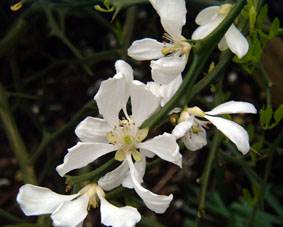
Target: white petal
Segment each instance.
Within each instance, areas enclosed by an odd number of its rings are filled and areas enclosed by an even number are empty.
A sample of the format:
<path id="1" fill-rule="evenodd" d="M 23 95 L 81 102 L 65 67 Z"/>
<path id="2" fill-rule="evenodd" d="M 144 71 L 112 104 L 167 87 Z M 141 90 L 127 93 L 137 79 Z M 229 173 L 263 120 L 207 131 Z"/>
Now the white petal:
<path id="1" fill-rule="evenodd" d="M 141 216 L 137 210 L 136 208 L 129 206 L 120 207 L 120 208 L 113 205 L 107 201 L 104 197 L 99 194 L 98 194 L 100 201 L 100 203 L 101 223 L 107 226 L 120 227 L 133 227 L 141 220 Z"/>
<path id="2" fill-rule="evenodd" d="M 147 118 L 148 118 L 158 109 L 159 105 L 160 99 L 153 94 L 150 90 L 146 88 L 146 85 L 139 83 L 136 81 L 134 81 L 131 87 L 130 96 L 131 96 L 132 114 L 132 118 L 138 128 Z"/>
<path id="3" fill-rule="evenodd" d="M 64 226 L 65 227 L 74 227 L 78 225 L 84 220 L 88 213 L 87 209 L 88 207 L 89 198 L 88 195 L 84 194 L 76 199 L 62 203 L 54 213 L 52 213 L 51 218 L 53 221 L 53 225 L 56 227 L 56 226 L 60 227 Z"/>
<path id="4" fill-rule="evenodd" d="M 137 160 L 134 164 L 136 171 L 137 169 L 136 173 L 138 174 L 136 177 L 137 180 L 140 184 L 143 183 L 143 178 L 145 173 L 146 167 L 146 159 L 144 154 L 142 154 L 142 160 L 138 161 Z M 130 189 L 134 188 L 134 187 L 130 173 L 130 172 L 128 169 L 127 175 L 123 181 L 122 183 L 123 187 L 130 188 Z"/>
<path id="5" fill-rule="evenodd" d="M 163 107 L 175 94 L 181 85 L 183 80 L 181 75 L 179 75 L 179 76 L 168 84 L 164 85 L 162 85 L 161 90 L 161 106 Z"/>
<path id="6" fill-rule="evenodd" d="M 241 58 L 246 55 L 249 49 L 249 44 L 247 40 L 242 34 L 235 26 L 233 23 L 230 28 L 228 30 L 225 35 L 226 41 L 231 51 L 239 57 L 237 58 Z"/>
<path id="7" fill-rule="evenodd" d="M 200 26 L 193 32 L 192 36 L 192 40 L 199 40 L 204 38 L 210 34 L 222 21 L 225 18 L 223 17 L 217 16 L 215 19 L 204 25 Z"/>
<path id="8" fill-rule="evenodd" d="M 100 185 L 104 190 L 109 191 L 117 187 L 122 183 L 126 176 L 128 172 L 129 168 L 127 161 L 123 161 L 121 165 L 120 165 L 116 168 L 99 179 L 98 183 L 99 187 Z"/>
<path id="9" fill-rule="evenodd" d="M 168 84 L 178 77 L 183 71 L 185 68 L 187 61 L 187 57 L 184 55 L 180 57 L 178 56 L 173 56 L 163 57 L 158 60 L 154 61 L 153 62 L 152 60 L 150 65 L 152 70 L 151 71 L 153 80 L 159 83 L 164 84 Z"/>
<path id="10" fill-rule="evenodd" d="M 227 43 L 225 37 L 223 37 L 218 44 L 218 47 L 220 51 L 224 51 L 228 49 L 229 48 Z"/>
<path id="11" fill-rule="evenodd" d="M 199 25 L 204 25 L 210 22 L 216 18 L 218 13 L 219 7 L 220 6 L 210 6 L 212 7 L 208 7 L 199 12 L 195 20 L 195 22 Z"/>
<path id="12" fill-rule="evenodd" d="M 129 86 L 127 81 L 125 77 L 123 77 L 119 79 L 117 78 L 111 78 L 107 80 L 102 82 L 100 87 L 95 97 L 94 98 L 97 103 L 98 108 L 100 113 L 107 122 L 112 126 L 118 123 L 119 118 L 119 113 L 121 109 L 125 108 L 129 97 Z"/>
<path id="13" fill-rule="evenodd" d="M 182 27 L 185 25 L 186 21 L 186 13 L 187 13 L 185 0 L 150 0 L 151 3 L 159 15 L 161 20 L 161 23 L 165 31 L 169 34 L 175 39 L 178 40 L 182 38 L 181 34 L 182 32 Z"/>
<path id="14" fill-rule="evenodd" d="M 209 120 L 212 124 L 216 126 L 218 130 L 219 130 L 226 136 L 237 146 L 238 150 L 245 154 L 249 151 L 250 147 L 249 142 L 249 138 L 248 134 L 245 129 L 236 123 L 232 121 L 223 118 L 217 117 L 207 116 L 206 114 L 205 118 Z"/>
<path id="15" fill-rule="evenodd" d="M 36 215 L 49 214 L 55 211 L 59 205 L 63 202 L 72 200 L 78 196 L 78 194 L 70 195 L 64 195 L 58 194 L 54 192 L 47 188 L 36 186 L 30 184 L 26 184 L 21 187 L 17 196 L 17 201 L 19 204 L 24 213 L 29 216 L 32 215 Z"/>
<path id="16" fill-rule="evenodd" d="M 75 131 L 76 135 L 80 138 L 81 141 L 86 142 L 106 142 L 106 138 L 105 136 L 107 132 L 111 131 L 112 128 L 110 126 L 105 120 L 99 118 L 87 117 L 78 125 Z"/>
<path id="17" fill-rule="evenodd" d="M 153 39 L 147 38 L 139 40 L 133 42 L 131 46 L 129 47 L 128 51 L 128 55 L 133 58 L 137 60 L 142 60 L 140 61 L 147 60 L 158 59 L 162 57 L 163 57 L 163 55 L 161 51 L 164 46 L 164 44 L 157 41 Z"/>
<path id="18" fill-rule="evenodd" d="M 115 63 L 115 67 L 117 74 L 121 74 L 121 75 L 125 76 L 126 80 L 130 82 L 131 81 L 134 79 L 133 74 L 133 70 L 131 66 L 126 62 L 122 60 L 117 60 Z"/>
<path id="19" fill-rule="evenodd" d="M 79 142 L 78 144 L 73 147 L 69 149 L 67 155 L 65 155 L 63 164 L 60 165 L 56 167 L 56 169 L 60 176 L 63 176 L 70 171 L 76 169 L 81 168 L 96 160 L 98 158 L 117 149 L 116 147 L 110 144 L 102 143 L 83 143 Z"/>
<path id="20" fill-rule="evenodd" d="M 173 128 L 172 135 L 173 135 L 178 139 L 184 136 L 192 126 L 194 121 L 194 119 L 195 118 L 191 117 L 187 120 L 177 124 L 174 129 Z"/>
<path id="21" fill-rule="evenodd" d="M 162 134 L 164 135 L 160 135 L 153 138 L 137 145 L 137 147 L 143 149 L 148 150 L 154 153 L 162 159 L 173 163 L 179 166 L 180 168 L 182 165 L 182 156 L 179 152 L 179 147 L 176 141 L 176 140 L 175 136 L 167 133 Z"/>
<path id="22" fill-rule="evenodd" d="M 257 111 L 254 106 L 253 104 L 247 102 L 235 101 L 229 101 L 219 105 L 210 111 L 205 113 L 209 115 L 229 114 L 246 113 L 250 113 L 254 114 L 258 112 Z"/>
<path id="23" fill-rule="evenodd" d="M 207 145 L 206 130 L 202 127 L 200 126 L 199 130 L 201 130 L 197 133 L 194 133 L 190 131 L 186 133 L 182 140 L 187 148 L 192 151 L 194 151 L 198 150 Z"/>
<path id="24" fill-rule="evenodd" d="M 147 207 L 157 213 L 163 213 L 166 211 L 170 204 L 173 198 L 173 196 L 171 193 L 169 196 L 159 195 L 155 194 L 141 186 L 136 178 L 136 170 L 130 156 L 126 156 L 129 163 L 130 168 L 130 172 L 132 179 L 135 191 L 141 198 L 144 202 Z"/>

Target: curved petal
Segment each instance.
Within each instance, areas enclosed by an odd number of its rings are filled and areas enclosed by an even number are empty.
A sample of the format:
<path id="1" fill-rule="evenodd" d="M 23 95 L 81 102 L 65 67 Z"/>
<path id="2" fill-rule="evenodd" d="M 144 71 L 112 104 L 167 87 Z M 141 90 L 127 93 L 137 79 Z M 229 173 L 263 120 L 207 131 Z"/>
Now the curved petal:
<path id="1" fill-rule="evenodd" d="M 200 25 L 204 25 L 215 19 L 217 17 L 218 11 L 220 7 L 218 6 L 212 6 L 208 7 L 199 12 L 195 20 L 196 24 Z"/>
<path id="2" fill-rule="evenodd" d="M 98 185 L 104 189 L 104 190 L 109 191 L 117 187 L 122 183 L 126 176 L 128 172 L 129 168 L 127 161 L 124 160 L 121 165 L 120 165 L 116 168 L 110 172 L 109 172 L 99 179 L 98 184 Z"/>
<path id="3" fill-rule="evenodd" d="M 194 151 L 198 150 L 207 145 L 206 130 L 202 127 L 200 125 L 199 130 L 197 133 L 192 132 L 191 130 L 185 134 L 185 135 L 182 139 L 183 142 L 187 148 L 188 149 L 192 151 Z"/>
<path id="4" fill-rule="evenodd" d="M 140 161 L 136 161 L 134 164 L 136 171 L 137 169 L 136 173 L 138 173 L 138 176 L 136 176 L 137 181 L 141 184 L 142 182 L 143 184 L 143 178 L 145 173 L 146 167 L 146 159 L 144 154 L 143 153 L 142 158 Z M 128 170 L 127 175 L 124 179 L 122 183 L 123 187 L 130 188 L 134 188 L 131 176 L 130 175 L 130 170 L 129 172 Z"/>
<path id="5" fill-rule="evenodd" d="M 110 126 L 105 120 L 99 118 L 87 117 L 82 121 L 81 121 L 79 125 L 77 126 L 75 130 L 75 134 L 78 136 L 81 141 L 86 142 L 107 142 L 105 136 L 107 132 L 111 131 L 112 128 Z"/>
<path id="6" fill-rule="evenodd" d="M 204 38 L 210 34 L 222 21 L 224 18 L 225 17 L 217 16 L 215 19 L 204 25 L 200 26 L 193 32 L 192 36 L 192 40 L 199 40 Z"/>
<path id="7" fill-rule="evenodd" d="M 161 90 L 161 107 L 163 107 L 175 94 L 181 85 L 183 80 L 181 74 L 179 76 L 168 84 L 166 85 L 162 85 Z"/>
<path id="8" fill-rule="evenodd" d="M 135 167 L 130 156 L 127 156 L 127 161 L 128 159 L 130 169 L 130 173 L 135 191 L 141 198 L 144 202 L 147 207 L 157 213 L 163 213 L 166 211 L 170 204 L 173 198 L 173 196 L 171 193 L 169 196 L 159 195 L 155 194 L 148 190 L 142 187 L 139 183 L 136 177 L 137 176 Z"/>
<path id="9" fill-rule="evenodd" d="M 123 60 L 117 60 L 115 63 L 115 67 L 117 74 L 121 74 L 125 77 L 127 81 L 133 81 L 134 77 L 133 76 L 133 70 L 131 66 L 126 62 Z"/>
<path id="10" fill-rule="evenodd" d="M 111 78 L 107 80 L 102 82 L 100 87 L 97 93 L 94 98 L 97 104 L 100 113 L 103 117 L 108 123 L 109 125 L 113 126 L 118 123 L 119 118 L 119 113 L 121 109 L 125 108 L 129 97 L 129 87 L 127 81 L 125 77 L 120 77 L 122 78 Z"/>
<path id="11" fill-rule="evenodd" d="M 73 147 L 69 149 L 67 155 L 65 155 L 63 164 L 60 165 L 56 167 L 56 171 L 58 172 L 60 176 L 63 176 L 70 171 L 76 169 L 81 168 L 96 160 L 98 158 L 117 149 L 116 147 L 110 144 L 102 143 L 83 143 L 79 142 L 78 144 Z"/>
<path id="12" fill-rule="evenodd" d="M 218 47 L 220 51 L 224 51 L 228 49 L 229 48 L 227 43 L 225 37 L 223 37 L 218 44 Z"/>
<path id="13" fill-rule="evenodd" d="M 194 117 L 191 117 L 187 120 L 177 124 L 174 129 L 173 128 L 172 135 L 173 135 L 178 139 L 184 136 L 192 126 L 194 121 Z"/>
<path id="14" fill-rule="evenodd" d="M 129 206 L 120 207 L 120 208 L 115 206 L 110 203 L 102 196 L 98 193 L 98 196 L 100 200 L 101 223 L 107 226 L 120 227 L 133 227 L 141 220 L 141 216 L 137 210 L 136 208 Z"/>
<path id="15" fill-rule="evenodd" d="M 182 167 L 182 156 L 179 152 L 179 147 L 176 141 L 176 140 L 175 136 L 167 133 L 163 134 L 155 137 L 142 143 L 137 144 L 137 147 L 143 149 L 148 150 L 154 153 L 162 159 L 173 163 L 179 166 L 180 167 Z"/>
<path id="16" fill-rule="evenodd" d="M 236 123 L 232 121 L 223 118 L 217 117 L 207 116 L 206 114 L 205 118 L 209 120 L 212 124 L 216 126 L 218 130 L 219 130 L 226 136 L 237 146 L 238 150 L 244 154 L 245 154 L 249 151 L 250 147 L 249 142 L 249 138 L 248 134 L 245 129 Z"/>
<path id="17" fill-rule="evenodd" d="M 160 99 L 153 94 L 150 90 L 145 87 L 147 86 L 143 84 L 138 82 L 139 81 L 134 81 L 131 87 L 130 95 L 131 99 L 132 111 L 132 118 L 138 128 L 147 118 L 149 118 L 158 108 Z"/>
<path id="18" fill-rule="evenodd" d="M 32 215 L 36 215 L 49 214 L 55 211 L 59 205 L 63 202 L 68 201 L 70 201 L 78 196 L 78 194 L 70 195 L 64 195 L 58 194 L 54 192 L 47 188 L 37 186 L 29 184 L 26 184 L 21 187 L 17 196 L 17 201 L 19 204 L 24 213 L 29 216 Z"/>
<path id="19" fill-rule="evenodd" d="M 235 26 L 233 23 L 228 30 L 225 35 L 225 37 L 227 44 L 232 52 L 238 56 L 238 58 L 241 58 L 246 55 L 249 49 L 249 44 L 247 40 L 242 34 Z"/>
<path id="20" fill-rule="evenodd" d="M 159 59 L 159 58 L 163 57 L 162 50 L 162 49 L 164 46 L 164 44 L 157 41 L 153 39 L 147 38 L 139 40 L 133 42 L 131 46 L 128 49 L 128 55 L 134 59 L 142 61 L 145 60 Z"/>
<path id="21" fill-rule="evenodd" d="M 186 13 L 187 13 L 185 0 L 150 0 L 151 3 L 159 15 L 161 20 L 161 23 L 165 31 L 169 34 L 175 39 L 173 40 L 178 40 L 182 38 L 182 27 L 185 25 L 186 21 Z"/>
<path id="22" fill-rule="evenodd" d="M 229 114 L 245 113 L 249 113 L 256 114 L 257 112 L 253 104 L 247 102 L 235 101 L 229 101 L 219 105 L 210 111 L 205 113 L 209 115 Z"/>
<path id="23" fill-rule="evenodd" d="M 161 58 L 160 59 L 155 61 L 151 61 L 151 71 L 153 80 L 159 83 L 164 84 L 168 84 L 178 77 L 183 71 L 185 68 L 187 61 L 187 57 L 184 55 L 180 57 L 175 55 L 174 56 L 170 56 Z"/>
<path id="24" fill-rule="evenodd" d="M 80 224 L 86 217 L 88 213 L 88 209 L 87 211 L 89 199 L 88 195 L 85 194 L 71 201 L 67 201 L 61 204 L 51 216 L 51 218 L 53 221 L 53 225 L 56 227 L 56 226 L 60 227 L 64 226 L 65 227 L 74 227 Z"/>

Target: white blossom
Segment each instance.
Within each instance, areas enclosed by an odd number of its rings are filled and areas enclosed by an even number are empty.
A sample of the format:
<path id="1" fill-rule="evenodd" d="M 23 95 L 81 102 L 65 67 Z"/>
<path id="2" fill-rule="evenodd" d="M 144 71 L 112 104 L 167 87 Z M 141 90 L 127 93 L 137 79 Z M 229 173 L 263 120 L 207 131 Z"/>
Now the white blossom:
<path id="1" fill-rule="evenodd" d="M 77 193 L 72 195 L 62 195 L 54 192 L 47 188 L 37 186 L 29 184 L 26 184 L 20 188 L 17 197 L 17 201 L 25 214 L 29 216 L 51 214 L 51 218 L 55 227 L 78 227 L 83 225 L 83 222 L 87 215 L 90 207 L 97 208 L 100 204 L 101 219 L 101 223 L 107 226 L 120 227 L 132 227 L 141 220 L 141 216 L 137 210 L 137 209 L 130 206 L 117 207 L 108 202 L 105 198 L 104 192 L 100 187 L 95 184 L 88 184 Z M 96 199 L 99 198 L 99 201 Z"/>
<path id="2" fill-rule="evenodd" d="M 156 155 L 162 159 L 173 163 L 181 167 L 182 159 L 176 139 L 173 135 L 166 133 L 155 137 L 151 139 L 145 140 L 148 134 L 148 128 L 140 128 L 143 122 L 155 112 L 159 107 L 160 99 L 156 96 L 143 84 L 137 81 L 133 80 L 129 74 L 132 74 L 129 65 L 122 61 L 119 61 L 119 67 L 116 66 L 118 73 L 114 77 L 102 82 L 99 90 L 95 97 L 99 111 L 103 118 L 98 118 L 88 117 L 79 124 L 75 131 L 80 140 L 75 146 L 69 149 L 63 163 L 56 168 L 58 173 L 63 176 L 68 172 L 75 169 L 81 168 L 94 161 L 100 157 L 111 152 L 115 151 L 115 159 L 122 162 L 120 166 L 107 174 L 98 181 L 99 185 L 106 190 L 110 190 L 122 184 L 124 187 L 134 188 L 149 208 L 158 213 L 163 213 L 168 207 L 173 197 L 172 195 L 166 196 L 154 194 L 141 186 L 145 169 L 146 156 L 150 158 Z M 129 99 L 131 104 L 131 115 L 129 115 L 126 106 Z M 120 118 L 121 114 L 124 117 Z"/>
<path id="3" fill-rule="evenodd" d="M 210 34 L 225 18 L 230 11 L 233 5 L 229 4 L 225 4 L 220 6 L 213 6 L 203 9 L 197 16 L 195 21 L 200 26 L 193 32 L 192 37 L 193 40 L 199 40 L 204 38 Z M 240 58 L 241 58 L 247 54 L 249 48 L 249 44 L 247 40 L 236 27 L 233 23 L 225 34 L 221 41 L 219 42 L 218 47 L 221 51 L 228 49 L 228 48 L 235 54 Z"/>
<path id="4" fill-rule="evenodd" d="M 128 50 L 128 55 L 137 60 L 151 60 L 151 71 L 153 80 L 162 84 L 168 84 L 182 73 L 186 65 L 191 46 L 188 42 L 185 37 L 182 36 L 182 28 L 186 22 L 186 7 L 185 0 L 150 0 L 150 2 L 159 15 L 161 20 L 161 24 L 166 32 L 164 36 L 167 42 L 162 43 L 150 38 L 147 38 L 135 41 L 133 43 Z"/>
<path id="5" fill-rule="evenodd" d="M 254 114 L 257 112 L 255 108 L 252 104 L 245 102 L 234 101 L 230 101 L 220 105 L 216 107 L 212 110 L 207 112 L 203 112 L 200 108 L 196 107 L 190 108 L 185 108 L 180 115 L 179 122 L 174 129 L 172 133 L 177 138 L 181 138 L 188 149 L 193 150 L 197 150 L 201 148 L 207 144 L 205 128 L 209 122 L 213 124 L 219 130 L 226 136 L 237 146 L 238 150 L 244 154 L 246 154 L 250 149 L 248 133 L 241 126 L 234 122 L 220 117 L 216 117 L 215 115 L 229 114 L 244 113 L 250 113 Z M 208 122 L 200 120 L 199 118 L 203 118 L 209 121 Z"/>

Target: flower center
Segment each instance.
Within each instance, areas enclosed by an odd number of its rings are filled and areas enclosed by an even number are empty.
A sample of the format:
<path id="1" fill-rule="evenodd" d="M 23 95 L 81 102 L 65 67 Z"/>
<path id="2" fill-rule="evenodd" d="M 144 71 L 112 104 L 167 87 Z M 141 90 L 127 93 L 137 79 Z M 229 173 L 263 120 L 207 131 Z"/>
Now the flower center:
<path id="1" fill-rule="evenodd" d="M 126 156 L 130 153 L 136 161 L 141 161 L 142 157 L 140 153 L 136 148 L 137 143 L 141 142 L 145 139 L 148 134 L 148 128 L 143 129 L 139 129 L 131 119 L 126 119 L 128 120 L 121 120 L 119 121 L 119 125 L 114 127 L 114 129 L 106 134 L 106 138 L 108 142 L 119 147 L 118 151 L 115 154 L 115 159 L 119 161 L 121 161 L 125 160 Z"/>
<path id="2" fill-rule="evenodd" d="M 168 43 L 174 44 L 170 47 L 166 46 L 163 47 L 161 51 L 164 56 L 174 53 L 178 52 L 182 55 L 189 55 L 191 48 L 191 46 L 189 42 L 183 37 L 183 39 L 177 41 L 172 38 L 169 34 L 165 33 L 163 38 L 170 42 Z"/>
<path id="3" fill-rule="evenodd" d="M 89 209 L 90 207 L 95 208 L 98 206 L 97 194 L 98 192 L 104 196 L 105 195 L 103 191 L 97 184 L 93 183 L 91 184 L 89 184 L 82 188 L 79 192 L 81 195 L 85 194 L 89 197 L 89 201 L 88 205 Z"/>
<path id="4" fill-rule="evenodd" d="M 232 4 L 224 4 L 221 6 L 220 7 L 218 11 L 218 14 L 224 16 L 225 16 L 229 13 L 233 6 Z"/>

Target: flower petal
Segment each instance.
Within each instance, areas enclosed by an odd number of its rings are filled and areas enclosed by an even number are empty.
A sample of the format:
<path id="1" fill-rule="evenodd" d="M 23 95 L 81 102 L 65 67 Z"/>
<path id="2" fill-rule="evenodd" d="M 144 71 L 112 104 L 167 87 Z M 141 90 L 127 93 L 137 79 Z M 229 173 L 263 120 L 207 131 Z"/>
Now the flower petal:
<path id="1" fill-rule="evenodd" d="M 60 165 L 56 167 L 56 169 L 60 176 L 63 176 L 70 171 L 76 169 L 81 168 L 96 160 L 98 158 L 117 149 L 116 147 L 110 144 L 102 143 L 83 143 L 79 142 L 78 144 L 73 147 L 69 149 L 67 155 L 65 155 L 63 164 Z"/>
<path id="2" fill-rule="evenodd" d="M 180 57 L 175 55 L 173 56 L 163 57 L 158 60 L 154 61 L 153 62 L 152 60 L 150 65 L 152 70 L 151 71 L 153 80 L 156 82 L 163 84 L 168 84 L 178 77 L 183 71 L 185 68 L 187 61 L 187 56 L 184 55 Z"/>
<path id="3" fill-rule="evenodd" d="M 65 227 L 74 227 L 80 224 L 86 217 L 88 213 L 88 209 L 87 211 L 89 199 L 88 195 L 85 194 L 71 201 L 67 201 L 61 204 L 51 216 L 51 218 L 53 221 L 53 225 L 56 227 L 56 226 L 60 227 L 64 226 Z"/>
<path id="4" fill-rule="evenodd" d="M 198 133 L 194 133 L 190 131 L 186 133 L 182 140 L 187 148 L 192 151 L 194 151 L 198 150 L 207 145 L 206 130 L 202 127 L 200 125 Z"/>
<path id="5" fill-rule="evenodd" d="M 134 81 L 131 87 L 130 95 L 131 99 L 132 111 L 132 118 L 138 128 L 147 118 L 149 118 L 158 108 L 160 99 L 153 94 L 150 90 L 145 87 L 147 86 L 143 84 L 138 82 L 139 81 Z"/>
<path id="6" fill-rule="evenodd" d="M 224 51 L 228 49 L 229 48 L 227 43 L 225 37 L 223 37 L 218 44 L 218 47 L 220 51 Z"/>
<path id="7" fill-rule="evenodd" d="M 134 188 L 136 192 L 141 198 L 144 202 L 147 207 L 157 213 L 163 213 L 166 211 L 170 204 L 173 198 L 173 196 L 171 193 L 169 196 L 159 195 L 155 194 L 141 186 L 138 181 L 136 177 L 137 176 L 135 167 L 130 156 L 128 154 L 127 159 L 129 163 L 130 171 L 130 172 Z"/>
<path id="8" fill-rule="evenodd" d="M 128 172 L 129 168 L 127 161 L 123 161 L 121 165 L 120 165 L 116 168 L 110 172 L 109 172 L 99 179 L 98 184 L 98 185 L 104 189 L 104 190 L 109 191 L 117 187 L 122 183 L 126 176 Z"/>
<path id="9" fill-rule="evenodd" d="M 182 27 L 185 25 L 186 21 L 186 13 L 187 13 L 185 0 L 150 0 L 151 3 L 159 15 L 161 20 L 161 23 L 165 31 L 169 34 L 176 40 L 178 40 L 182 38 Z"/>
<path id="10" fill-rule="evenodd" d="M 179 166 L 180 167 L 182 167 L 182 156 L 179 152 L 179 147 L 176 141 L 176 140 L 175 136 L 167 133 L 163 134 L 155 137 L 142 143 L 137 144 L 137 147 L 143 149 L 148 150 L 154 153 L 162 159 L 173 163 Z"/>
<path id="11" fill-rule="evenodd" d="M 210 111 L 205 113 L 209 115 L 229 114 L 245 113 L 249 113 L 256 114 L 257 112 L 253 104 L 247 102 L 235 101 L 229 101 L 219 105 Z"/>
<path id="12" fill-rule="evenodd" d="M 142 159 L 140 161 L 136 161 L 134 164 L 136 170 L 138 170 L 135 172 L 139 174 L 136 177 L 137 181 L 141 184 L 143 182 L 143 178 L 145 173 L 146 167 L 146 160 L 145 155 L 142 155 Z M 130 188 L 130 189 L 134 188 L 134 187 L 130 173 L 128 170 L 127 175 L 124 179 L 122 183 L 123 187 Z"/>
<path id="13" fill-rule="evenodd" d="M 210 34 L 222 21 L 224 18 L 225 17 L 217 16 L 215 19 L 204 25 L 200 26 L 193 32 L 192 36 L 192 40 L 199 40 L 204 38 Z"/>
<path id="14" fill-rule="evenodd" d="M 98 193 L 98 196 L 100 200 L 101 223 L 107 226 L 120 227 L 133 227 L 141 220 L 141 216 L 137 210 L 136 208 L 130 206 L 118 207 L 115 206 L 108 202 L 103 196 Z"/>
<path id="15" fill-rule="evenodd" d="M 26 184 L 21 187 L 17 196 L 17 201 L 19 204 L 24 213 L 29 216 L 32 215 L 36 215 L 49 214 L 55 211 L 59 205 L 63 202 L 72 200 L 78 196 L 78 194 L 70 195 L 64 195 L 58 194 L 54 192 L 47 188 L 37 186 L 29 184 Z"/>
<path id="16" fill-rule="evenodd" d="M 204 25 L 215 19 L 217 16 L 219 8 L 219 6 L 210 6 L 212 7 L 208 7 L 199 12 L 195 20 L 195 22 L 199 25 Z"/>
<path id="17" fill-rule="evenodd" d="M 178 139 L 184 136 L 192 126 L 194 121 L 194 117 L 191 117 L 187 120 L 177 124 L 174 129 L 173 128 L 172 135 L 173 135 Z"/>
<path id="18" fill-rule="evenodd" d="M 127 81 L 132 81 L 134 79 L 133 74 L 133 70 L 131 66 L 126 62 L 122 60 L 117 60 L 115 63 L 115 67 L 117 74 L 117 75 L 121 75 L 125 76 L 125 77 Z"/>
<path id="19" fill-rule="evenodd" d="M 226 136 L 237 146 L 238 150 L 244 154 L 245 154 L 249 151 L 250 147 L 249 142 L 249 138 L 248 134 L 244 128 L 236 123 L 232 121 L 222 118 L 218 117 L 214 117 L 205 115 L 205 118 L 209 120 L 212 124 L 216 126 L 218 130 L 219 130 Z"/>
<path id="20" fill-rule="evenodd" d="M 228 30 L 225 35 L 225 37 L 227 44 L 232 52 L 238 56 L 238 58 L 241 58 L 246 55 L 249 49 L 249 44 L 247 40 L 242 34 L 235 26 L 233 23 Z"/>
<path id="21" fill-rule="evenodd" d="M 108 124 L 112 126 L 118 123 L 119 118 L 119 113 L 121 109 L 125 108 L 129 97 L 129 86 L 125 77 L 121 77 L 123 78 L 111 78 L 107 80 L 102 82 L 100 87 L 97 93 L 94 98 L 97 104 L 100 113 L 107 122 Z"/>
<path id="22" fill-rule="evenodd" d="M 131 46 L 129 47 L 128 51 L 128 55 L 133 58 L 140 61 L 147 60 L 158 59 L 162 57 L 163 57 L 162 50 L 162 49 L 164 46 L 164 44 L 157 41 L 153 39 L 147 38 L 139 40 L 133 42 Z"/>
<path id="23" fill-rule="evenodd" d="M 77 128 L 75 130 L 76 135 L 80 138 L 81 141 L 86 142 L 105 142 L 106 144 L 106 140 L 105 136 L 107 132 L 111 131 L 112 128 L 110 126 L 105 120 L 99 118 L 87 117 L 77 126 Z"/>

